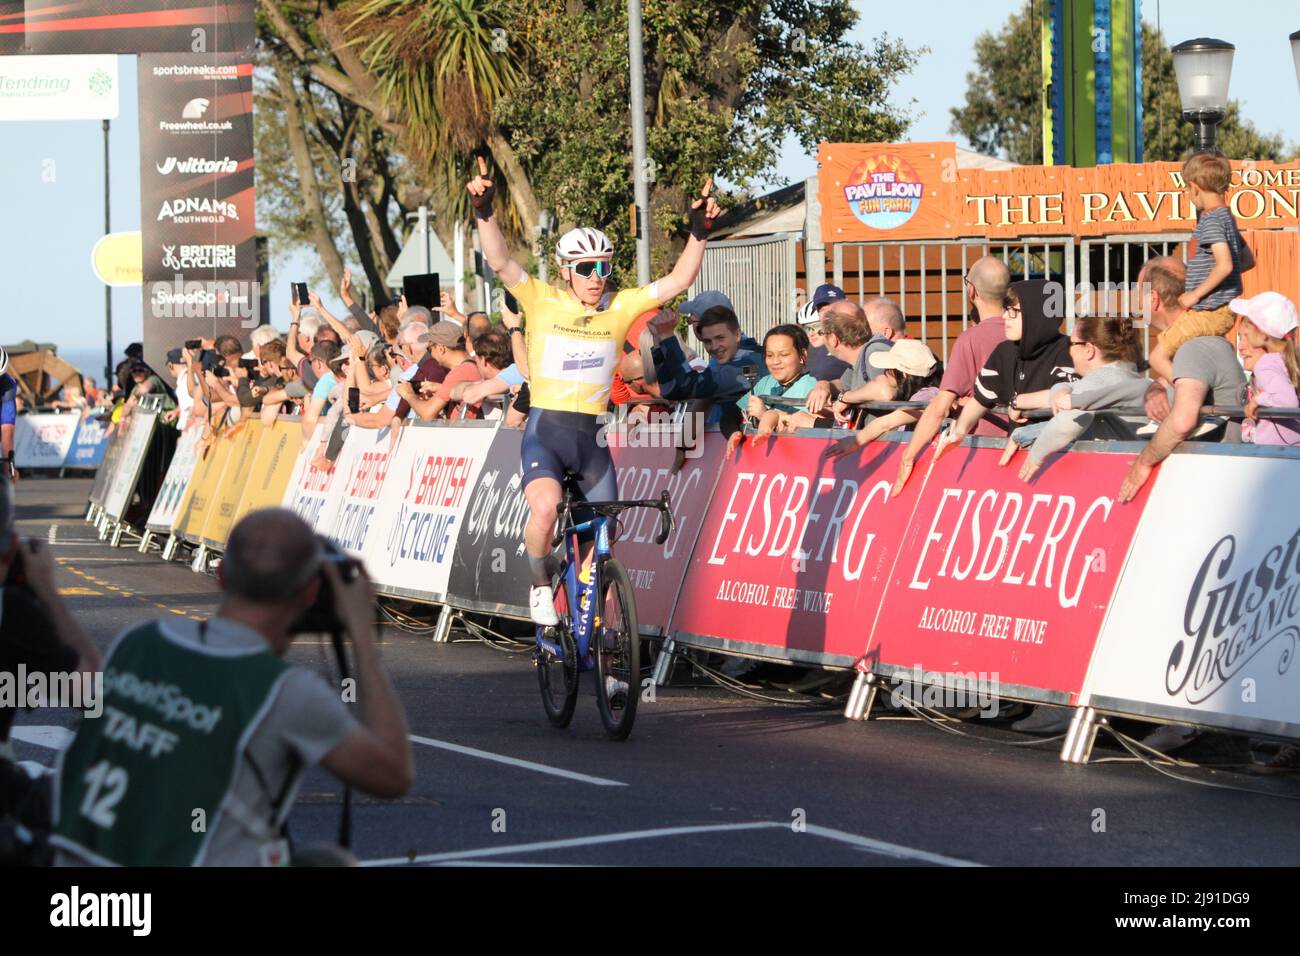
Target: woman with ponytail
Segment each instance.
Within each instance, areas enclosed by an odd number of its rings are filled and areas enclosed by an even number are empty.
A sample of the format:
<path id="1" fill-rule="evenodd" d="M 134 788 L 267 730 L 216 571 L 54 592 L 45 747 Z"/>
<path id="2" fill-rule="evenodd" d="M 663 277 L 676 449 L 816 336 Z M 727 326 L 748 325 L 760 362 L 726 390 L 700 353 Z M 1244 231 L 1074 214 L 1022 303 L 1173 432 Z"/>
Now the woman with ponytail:
<path id="1" fill-rule="evenodd" d="M 1089 411 L 1111 407 L 1142 404 L 1150 381 L 1138 372 L 1140 348 L 1135 330 L 1127 317 L 1084 316 L 1077 319 L 1070 337 L 1069 352 L 1075 371 L 1080 377 L 1077 381 L 1058 384 L 1051 389 L 1049 402 L 1055 416 L 1049 421 L 1023 427 L 1013 432 L 1001 461 L 1003 465 L 1009 462 L 1019 447 L 1031 446 L 1028 459 L 1021 469 L 1020 477 L 1026 481 L 1036 472 L 1048 454 L 1064 449 L 1092 426 L 1095 418 Z M 1116 435 L 1128 439 L 1134 435 Z"/>
<path id="2" fill-rule="evenodd" d="M 1293 419 L 1251 421 L 1260 407 L 1294 408 L 1300 406 L 1300 369 L 1295 342 L 1295 330 L 1300 323 L 1295 305 L 1286 297 L 1276 292 L 1266 292 L 1249 299 L 1234 299 L 1228 304 L 1232 311 L 1242 316 L 1239 333 L 1242 342 L 1249 348 L 1262 351 L 1250 370 L 1252 375 L 1245 413 L 1248 427 L 1243 429 L 1243 434 L 1251 434 L 1255 444 L 1300 445 L 1300 423 Z"/>

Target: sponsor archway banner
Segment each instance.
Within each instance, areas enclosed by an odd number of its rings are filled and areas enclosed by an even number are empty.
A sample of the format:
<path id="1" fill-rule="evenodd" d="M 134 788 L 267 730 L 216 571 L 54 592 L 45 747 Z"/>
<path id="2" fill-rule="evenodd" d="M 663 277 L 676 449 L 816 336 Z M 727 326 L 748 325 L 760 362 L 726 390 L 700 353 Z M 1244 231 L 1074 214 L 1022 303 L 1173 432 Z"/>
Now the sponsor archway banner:
<path id="1" fill-rule="evenodd" d="M 748 442 L 725 462 L 703 522 L 670 626 L 678 640 L 762 656 L 829 666 L 850 667 L 861 658 L 922 482 L 914 479 L 897 499 L 890 496 L 902 447 L 895 441 L 880 441 L 843 460 L 828 459 L 829 440 L 810 438 L 780 438 L 755 448 Z"/>
<path id="2" fill-rule="evenodd" d="M 15 463 L 20 470 L 25 468 L 42 469 L 58 469 L 63 468 L 81 421 L 78 414 L 33 413 L 17 416 L 14 437 Z"/>
<path id="3" fill-rule="evenodd" d="M 176 444 L 176 448 L 157 497 L 146 522 L 146 530 L 161 533 L 170 533 L 177 516 L 180 512 L 187 489 L 194 475 L 199 458 L 199 443 L 203 433 L 204 423 L 201 419 L 191 416 L 182 430 Z"/>
<path id="4" fill-rule="evenodd" d="M 493 438 L 468 498 L 464 520 L 452 554 L 452 563 L 447 586 L 446 603 L 462 609 L 502 614 L 527 619 L 529 615 L 527 602 L 530 577 L 523 535 L 529 511 L 522 489 L 521 448 L 523 431 L 501 428 L 493 431 Z"/>
<path id="5" fill-rule="evenodd" d="M 255 34 L 255 2 L 249 0 L 59 0 L 28 0 L 18 3 L 19 18 L 0 21 L 0 37 L 9 32 L 25 40 L 32 52 L 45 54 L 134 53 L 207 50 L 214 51 L 252 51 Z"/>
<path id="6" fill-rule="evenodd" d="M 636 597 L 638 622 L 643 633 L 662 634 L 667 630 L 682 581 L 693 548 L 720 473 L 726 442 L 719 433 L 705 433 L 698 457 L 684 459 L 680 470 L 674 471 L 675 449 L 638 444 L 637 431 L 632 431 L 628 441 L 610 448 L 618 476 L 618 495 L 622 500 L 657 499 L 665 489 L 670 493 L 675 527 L 663 545 L 655 544 L 660 522 L 659 512 L 646 509 L 625 512 L 619 519 L 615 553 L 628 572 Z"/>
<path id="7" fill-rule="evenodd" d="M 453 560 L 472 491 L 486 461 L 496 430 L 491 424 L 412 423 L 401 429 L 396 449 L 388 456 L 387 437 L 358 459 L 348 491 L 349 500 L 340 511 L 336 526 L 354 552 L 359 550 L 379 591 L 441 602 L 446 596 Z"/>
<path id="8" fill-rule="evenodd" d="M 156 53 L 139 57 L 140 162 L 145 360 L 160 368 L 166 351 L 188 338 L 233 334 L 246 341 L 247 331 L 259 324 L 255 233 L 252 110 L 252 65 L 247 55 L 231 53 Z"/>
<path id="9" fill-rule="evenodd" d="M 1114 499 L 1132 461 L 1133 453 L 1072 452 L 1048 462 L 1029 484 L 1018 479 L 1019 462 L 999 467 L 1000 448 L 964 446 L 947 452 L 931 469 L 929 452 L 916 466 L 928 470 L 916 509 L 898 543 L 900 549 L 864 661 L 873 672 L 906 679 L 919 672 L 966 684 L 994 685 L 994 695 L 1077 704 L 1090 660 L 1150 492 L 1150 482 L 1135 501 L 1120 506 Z"/>
<path id="10" fill-rule="evenodd" d="M 1300 644 L 1300 502 L 1291 491 L 1300 477 L 1300 462 L 1279 449 L 1256 448 L 1251 456 L 1222 454 L 1224 447 L 1185 447 L 1161 464 L 1127 568 L 1111 606 L 1088 678 L 1084 703 L 1105 711 L 1300 738 L 1300 668 L 1295 663 Z M 1210 507 L 1206 489 L 1258 489 L 1252 493 L 1216 495 Z"/>

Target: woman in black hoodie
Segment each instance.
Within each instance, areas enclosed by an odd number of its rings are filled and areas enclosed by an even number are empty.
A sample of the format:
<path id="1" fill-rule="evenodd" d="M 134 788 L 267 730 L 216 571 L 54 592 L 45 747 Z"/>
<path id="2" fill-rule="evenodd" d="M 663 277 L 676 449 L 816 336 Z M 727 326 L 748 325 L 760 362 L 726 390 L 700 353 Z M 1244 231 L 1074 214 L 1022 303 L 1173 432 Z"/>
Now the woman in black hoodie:
<path id="1" fill-rule="evenodd" d="M 1012 284 L 1008 292 L 1005 316 L 1006 340 L 994 349 L 976 380 L 972 401 L 965 405 L 956 424 L 945 433 L 936 449 L 936 457 L 968 435 L 980 418 L 996 405 L 1006 405 L 1014 412 L 1046 407 L 1050 404 L 1050 389 L 1056 384 L 1074 381 L 1077 377 L 1070 355 L 1070 338 L 1059 330 L 1064 317 L 1065 292 L 1061 284 L 1042 280 L 1025 280 Z"/>

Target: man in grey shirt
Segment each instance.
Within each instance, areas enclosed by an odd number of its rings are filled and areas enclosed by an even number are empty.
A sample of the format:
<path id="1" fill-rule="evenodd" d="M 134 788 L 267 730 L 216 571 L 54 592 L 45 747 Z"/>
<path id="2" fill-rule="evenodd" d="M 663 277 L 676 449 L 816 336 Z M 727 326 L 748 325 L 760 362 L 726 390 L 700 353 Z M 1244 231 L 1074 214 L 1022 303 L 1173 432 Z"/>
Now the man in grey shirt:
<path id="1" fill-rule="evenodd" d="M 378 797 L 397 798 L 409 790 L 414 769 L 406 721 L 392 686 L 380 666 L 372 589 L 364 572 L 346 583 L 307 525 L 295 514 L 281 508 L 252 512 L 233 528 L 218 576 L 224 595 L 215 618 L 201 622 L 165 620 L 132 627 L 117 639 L 105 663 L 104 720 L 84 720 L 59 764 L 55 844 L 62 850 L 61 861 L 147 865 L 274 865 L 289 862 L 288 846 L 281 834 L 305 769 L 318 763 L 342 781 Z M 344 688 L 328 685 L 318 674 L 283 660 L 293 643 L 297 623 L 315 603 L 325 580 L 329 582 L 339 622 L 351 640 L 360 721 L 343 704 Z M 96 788 L 83 798 L 85 765 L 117 767 L 124 784 L 113 793 L 111 809 Z M 201 809 L 203 829 L 190 826 Z"/>
<path id="2" fill-rule="evenodd" d="M 1152 470 L 1197 429 L 1202 405 L 1241 406 L 1245 397 L 1246 377 L 1230 344 L 1219 336 L 1200 336 L 1183 344 L 1173 359 L 1174 383 L 1169 393 L 1160 384 L 1152 384 L 1146 394 L 1146 411 L 1160 426 L 1147 446 L 1133 463 L 1119 491 L 1118 500 L 1123 503 L 1132 500 L 1147 480 Z M 1162 330 L 1173 324 L 1184 312 L 1178 301 L 1186 286 L 1186 268 L 1182 262 L 1171 257 L 1159 257 L 1145 263 L 1138 280 L 1148 298 L 1147 311 L 1153 326 Z M 1230 421 L 1225 428 L 1222 441 L 1237 442 L 1241 440 L 1240 424 Z"/>

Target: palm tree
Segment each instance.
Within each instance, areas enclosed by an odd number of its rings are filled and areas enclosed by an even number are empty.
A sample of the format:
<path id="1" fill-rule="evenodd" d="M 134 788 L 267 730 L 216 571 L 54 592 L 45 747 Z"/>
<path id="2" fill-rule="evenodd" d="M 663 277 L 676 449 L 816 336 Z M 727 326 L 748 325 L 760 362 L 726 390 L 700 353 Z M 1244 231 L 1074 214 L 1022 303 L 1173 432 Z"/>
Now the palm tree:
<path id="1" fill-rule="evenodd" d="M 470 214 L 464 183 L 470 174 L 470 161 L 475 153 L 487 152 L 498 171 L 498 186 L 510 226 L 527 237 L 540 220 L 540 207 L 529 178 L 511 146 L 492 121 L 494 107 L 519 81 L 523 39 L 508 33 L 509 9 L 505 0 L 360 0 L 341 11 L 348 36 L 389 111 L 405 127 L 407 144 L 418 161 L 429 166 L 432 188 L 449 220 L 461 221 Z"/>

